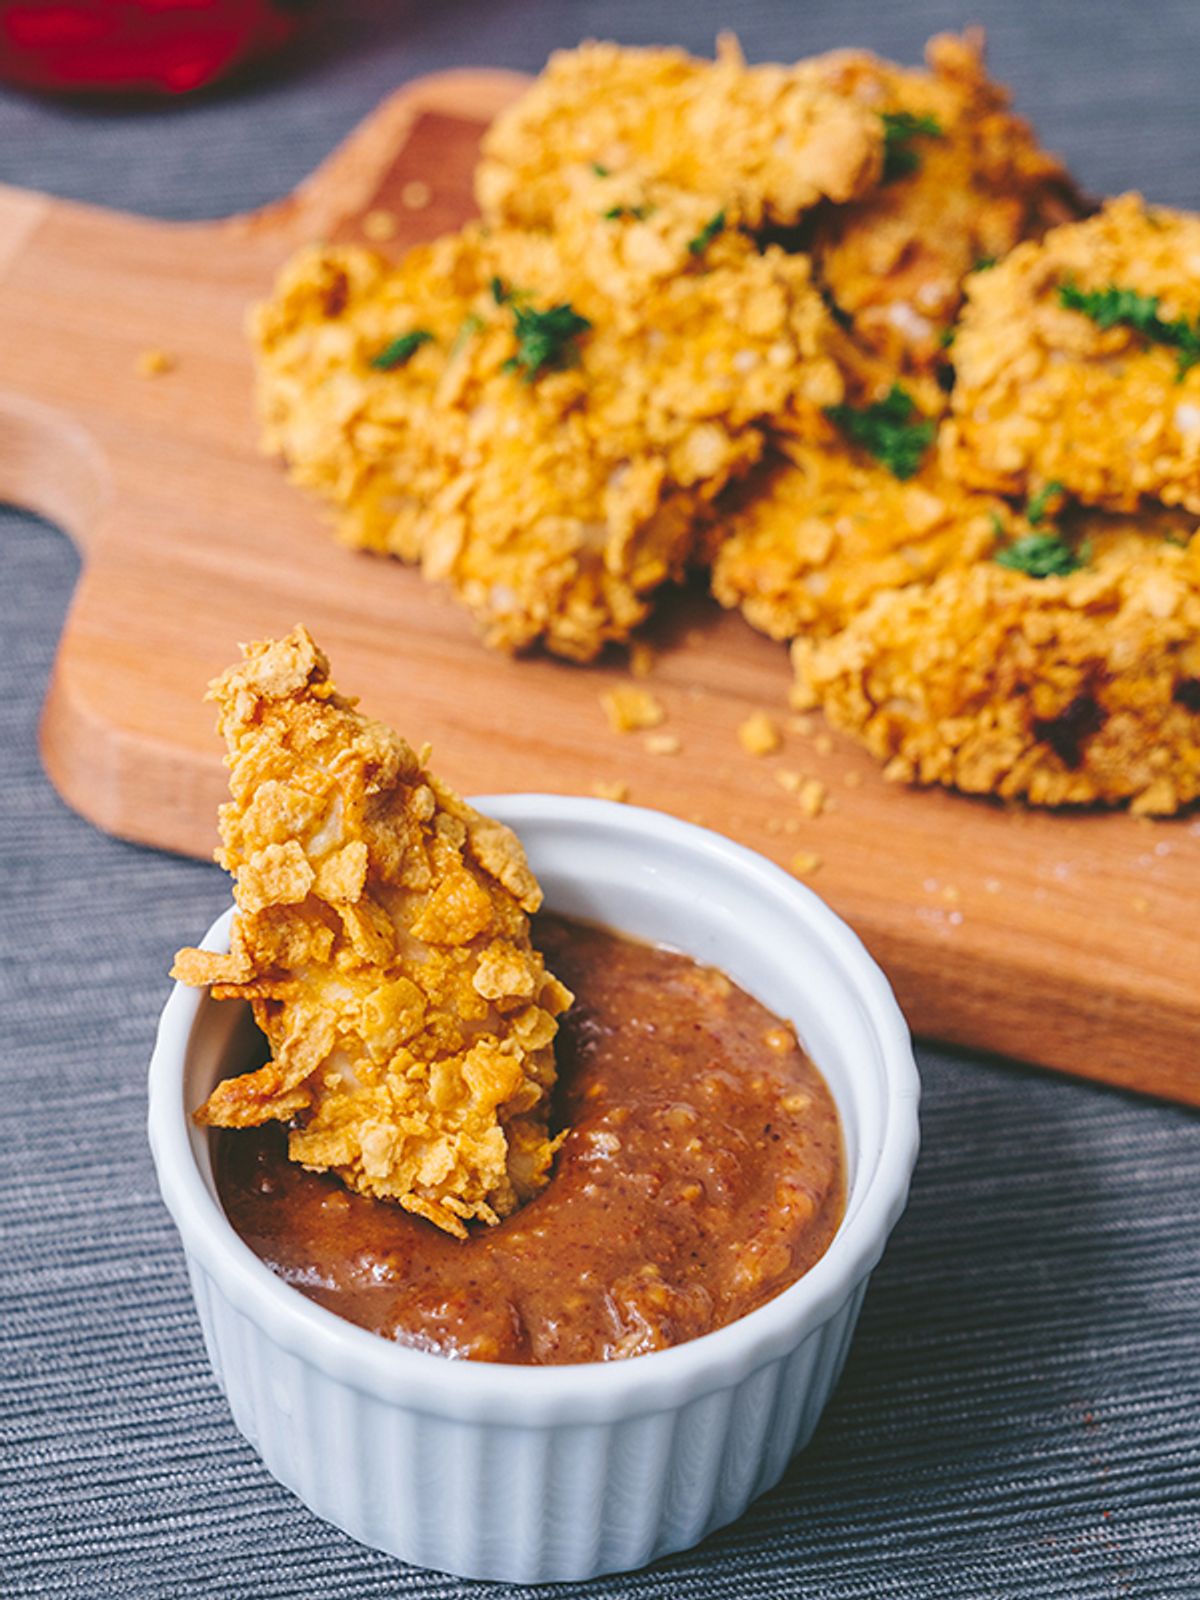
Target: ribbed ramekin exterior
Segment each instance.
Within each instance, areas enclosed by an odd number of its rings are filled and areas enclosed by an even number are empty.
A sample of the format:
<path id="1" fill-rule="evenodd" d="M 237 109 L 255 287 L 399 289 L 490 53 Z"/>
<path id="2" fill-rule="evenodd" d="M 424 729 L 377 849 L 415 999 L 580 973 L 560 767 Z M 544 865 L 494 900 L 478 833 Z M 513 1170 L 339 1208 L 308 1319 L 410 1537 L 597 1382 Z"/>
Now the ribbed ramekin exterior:
<path id="1" fill-rule="evenodd" d="M 660 1411 L 614 1421 L 525 1427 L 462 1421 L 425 1413 L 415 1394 L 411 1405 L 365 1393 L 284 1348 L 238 1310 L 191 1255 L 188 1268 L 209 1356 L 238 1426 L 272 1473 L 316 1513 L 357 1539 L 417 1565 L 475 1578 L 522 1583 L 581 1581 L 609 1571 L 628 1570 L 685 1548 L 741 1515 L 752 1500 L 778 1481 L 793 1454 L 807 1443 L 841 1374 L 866 1288 L 865 1278 L 827 1322 L 809 1332 L 789 1355 L 766 1363 L 738 1382 Z"/>
<path id="2" fill-rule="evenodd" d="M 150 1074 L 149 1133 L 162 1193 L 182 1236 L 210 1358 L 237 1423 L 271 1472 L 318 1514 L 365 1543 L 423 1566 L 492 1581 L 579 1581 L 685 1548 L 734 1518 L 777 1479 L 814 1430 L 844 1362 L 867 1282 L 904 1204 L 917 1149 L 919 1084 L 907 1029 L 881 974 L 849 930 L 795 879 L 731 842 L 658 813 L 568 797 L 494 797 L 481 808 L 518 828 L 553 909 L 611 924 L 719 966 L 796 1026 L 839 1102 L 848 1162 L 847 1214 L 827 1252 L 799 1281 L 747 1316 L 702 1338 L 628 1361 L 539 1368 L 454 1361 L 399 1347 L 345 1322 L 282 1283 L 235 1235 L 219 1205 L 205 1142 L 187 1116 L 238 1051 L 238 1013 L 177 985 L 163 1013 Z M 208 948 L 229 949 L 229 912 L 207 935 Z"/>

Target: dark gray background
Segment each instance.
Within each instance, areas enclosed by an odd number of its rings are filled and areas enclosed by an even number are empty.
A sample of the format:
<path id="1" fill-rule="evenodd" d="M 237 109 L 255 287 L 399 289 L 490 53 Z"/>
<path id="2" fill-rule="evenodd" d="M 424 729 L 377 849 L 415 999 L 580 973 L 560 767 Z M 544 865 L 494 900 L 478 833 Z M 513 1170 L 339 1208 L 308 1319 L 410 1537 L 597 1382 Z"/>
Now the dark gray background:
<path id="1" fill-rule="evenodd" d="M 691 1553 L 588 1592 L 635 1597 L 723 1594 L 877 1600 L 1200 1595 L 1200 1148 L 1194 1114 L 1009 1066 L 924 1050 L 924 1149 L 909 1210 L 870 1292 L 850 1366 L 812 1448 L 742 1522 Z M 145 1065 L 174 947 L 201 932 L 229 895 L 218 870 L 108 841 L 61 806 L 38 767 L 35 738 L 39 703 L 78 561 L 63 537 L 28 516 L 0 510 L 0 1164 L 0 1594 L 100 1596 L 447 1596 L 491 1591 L 401 1567 L 320 1524 L 269 1479 L 233 1428 L 207 1371 L 174 1233 L 158 1201 L 143 1135 Z M 176 218 L 247 208 L 288 190 L 398 81 L 453 63 L 537 67 L 549 48 L 589 35 L 708 48 L 718 27 L 736 22 L 752 59 L 860 43 L 913 61 L 927 32 L 981 18 L 990 28 L 993 67 L 1093 191 L 1139 186 L 1158 201 L 1198 204 L 1200 8 L 1193 0 L 955 5 L 933 1 L 712 4 L 362 3 L 334 5 L 301 55 L 262 86 L 162 110 L 72 110 L 0 93 L 0 180 Z"/>

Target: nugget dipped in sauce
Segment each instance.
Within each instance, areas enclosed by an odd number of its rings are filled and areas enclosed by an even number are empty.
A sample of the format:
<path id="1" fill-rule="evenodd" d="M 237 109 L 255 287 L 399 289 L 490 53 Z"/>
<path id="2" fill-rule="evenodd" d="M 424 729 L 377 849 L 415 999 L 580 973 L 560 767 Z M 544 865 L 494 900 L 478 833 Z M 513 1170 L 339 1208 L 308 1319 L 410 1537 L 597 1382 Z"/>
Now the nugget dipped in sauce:
<path id="1" fill-rule="evenodd" d="M 272 1050 L 271 1060 L 259 1070 L 221 1082 L 195 1116 L 201 1124 L 243 1128 L 274 1120 L 289 1122 L 289 1157 L 308 1168 L 334 1171 L 351 1189 L 390 1200 L 461 1237 L 470 1219 L 494 1224 L 544 1185 L 556 1145 L 547 1132 L 556 1019 L 572 999 L 530 944 L 529 915 L 541 905 L 541 891 L 512 832 L 476 812 L 425 769 L 424 762 L 394 731 L 360 714 L 330 681 L 328 661 L 303 627 L 283 639 L 245 646 L 243 659 L 210 685 L 229 750 L 231 800 L 221 808 L 219 861 L 233 874 L 236 908 L 229 954 L 180 950 L 172 974 L 186 984 L 211 985 L 216 998 L 247 998 Z"/>

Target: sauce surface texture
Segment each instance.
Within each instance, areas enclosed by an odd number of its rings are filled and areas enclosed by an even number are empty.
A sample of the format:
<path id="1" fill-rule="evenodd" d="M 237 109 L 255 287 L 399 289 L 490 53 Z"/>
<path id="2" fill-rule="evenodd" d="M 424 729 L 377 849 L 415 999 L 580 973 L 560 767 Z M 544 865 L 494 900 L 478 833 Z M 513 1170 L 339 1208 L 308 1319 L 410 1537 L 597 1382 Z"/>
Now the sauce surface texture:
<path id="1" fill-rule="evenodd" d="M 799 1278 L 826 1251 L 842 1215 L 844 1188 L 841 1134 L 832 1095 L 787 1026 L 721 974 L 683 956 L 630 941 L 606 931 L 547 915 L 538 919 L 534 936 L 550 967 L 577 996 L 559 1031 L 556 1126 L 569 1128 L 548 1187 L 513 1216 L 460 1242 L 388 1202 L 350 1194 L 335 1178 L 306 1171 L 286 1159 L 286 1133 L 280 1125 L 214 1133 L 214 1160 L 221 1201 L 237 1233 L 279 1276 L 330 1310 L 389 1339 L 449 1356 L 514 1363 L 567 1363 L 627 1357 L 681 1343 L 742 1317 Z"/>

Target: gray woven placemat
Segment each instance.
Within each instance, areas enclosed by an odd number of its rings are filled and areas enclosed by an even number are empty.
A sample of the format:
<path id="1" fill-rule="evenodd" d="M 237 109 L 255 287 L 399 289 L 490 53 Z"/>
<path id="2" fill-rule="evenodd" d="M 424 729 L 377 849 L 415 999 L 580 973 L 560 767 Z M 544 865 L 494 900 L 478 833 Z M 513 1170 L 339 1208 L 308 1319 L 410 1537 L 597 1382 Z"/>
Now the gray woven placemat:
<path id="1" fill-rule="evenodd" d="M 811 1600 L 1200 1595 L 1200 1131 L 1194 1114 L 1006 1066 L 925 1050 L 924 1148 L 910 1209 L 873 1284 L 847 1374 L 812 1447 L 744 1520 L 694 1552 L 589 1588 L 596 1596 L 766 1595 Z M 63 538 L 31 518 L 0 511 L 0 1594 L 106 1597 L 447 1596 L 491 1591 L 401 1567 L 320 1524 L 270 1480 L 235 1432 L 207 1370 L 176 1241 L 157 1197 L 143 1134 L 145 1068 L 172 950 L 207 926 L 228 893 L 218 871 L 102 838 L 58 802 L 36 763 L 36 715 L 77 562 Z M 751 56 L 782 56 L 854 41 L 914 59 L 925 33 L 964 20 L 957 7 L 926 0 L 885 10 L 865 0 L 744 4 L 447 4 L 423 8 L 354 2 L 332 13 L 297 68 L 253 91 L 149 113 L 67 111 L 0 94 L 0 179 L 171 216 L 207 215 L 255 204 L 290 187 L 398 80 L 444 65 L 484 61 L 532 68 L 551 46 L 589 33 L 702 47 L 735 14 Z M 1155 199 L 1197 204 L 1199 7 L 1187 0 L 1139 8 L 1117 0 L 1070 4 L 981 4 L 998 72 L 1017 85 L 1021 104 L 1097 191 L 1139 184 Z"/>

